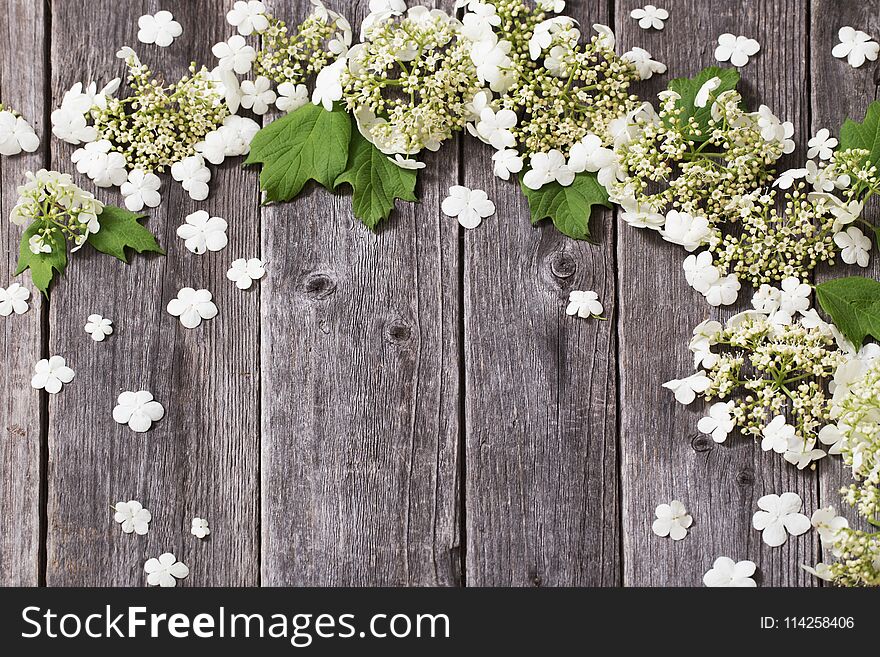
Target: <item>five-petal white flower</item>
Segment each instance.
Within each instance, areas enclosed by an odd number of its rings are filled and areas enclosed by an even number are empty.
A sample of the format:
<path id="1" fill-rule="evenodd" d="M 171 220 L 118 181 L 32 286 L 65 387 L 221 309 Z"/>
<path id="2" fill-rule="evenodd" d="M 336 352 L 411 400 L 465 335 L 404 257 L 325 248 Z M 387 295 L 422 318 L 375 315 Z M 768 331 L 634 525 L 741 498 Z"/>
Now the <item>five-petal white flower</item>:
<path id="1" fill-rule="evenodd" d="M 570 316 L 576 315 L 581 318 L 587 318 L 591 317 L 600 318 L 603 312 L 603 306 L 598 299 L 598 294 L 594 291 L 585 291 L 575 290 L 570 293 L 569 298 L 569 302 L 566 308 L 566 314 Z"/>
<path id="2" fill-rule="evenodd" d="M 38 362 L 35 367 L 35 373 L 31 381 L 32 387 L 36 389 L 42 389 L 51 394 L 56 394 L 61 391 L 63 385 L 71 382 L 75 375 L 74 371 L 66 365 L 65 359 L 60 356 L 53 356 L 48 359 L 43 359 Z"/>
<path id="3" fill-rule="evenodd" d="M 460 224 L 467 229 L 473 229 L 480 225 L 482 219 L 495 214 L 495 206 L 484 190 L 476 189 L 472 190 L 467 187 L 457 185 L 449 188 L 449 195 L 441 204 L 442 211 L 449 217 L 457 217 Z"/>
<path id="4" fill-rule="evenodd" d="M 711 436 L 716 443 L 721 443 L 725 441 L 729 433 L 733 431 L 735 422 L 732 416 L 733 404 L 732 400 L 727 402 L 718 402 L 710 406 L 708 416 L 701 418 L 698 422 L 698 430 Z"/>
<path id="5" fill-rule="evenodd" d="M 181 36 L 183 30 L 181 24 L 175 21 L 170 11 L 162 10 L 153 15 L 143 15 L 138 20 L 138 25 L 139 29 L 137 36 L 139 41 L 145 44 L 155 44 L 160 47 L 166 47 L 171 45 L 176 37 Z"/>
<path id="6" fill-rule="evenodd" d="M 156 400 L 150 392 L 142 390 L 137 392 L 129 391 L 121 393 L 113 410 L 113 418 L 117 423 L 129 426 L 134 432 L 143 433 L 149 431 L 153 422 L 157 422 L 163 418 L 165 413 L 164 407 Z"/>
<path id="7" fill-rule="evenodd" d="M 0 287 L 0 316 L 6 317 L 10 316 L 13 312 L 18 315 L 26 313 L 29 309 L 28 301 L 31 295 L 30 290 L 17 283 L 10 284 L 9 288 L 4 288 Z"/>
<path id="8" fill-rule="evenodd" d="M 781 495 L 771 494 L 760 497 L 757 503 L 760 510 L 754 514 L 752 524 L 755 529 L 762 532 L 762 538 L 765 544 L 771 547 L 778 547 L 785 543 L 789 534 L 793 536 L 798 536 L 809 530 L 811 525 L 810 520 L 800 512 L 802 505 L 802 500 L 796 493 L 788 492 Z"/>
<path id="9" fill-rule="evenodd" d="M 748 64 L 749 58 L 755 55 L 760 49 L 760 45 L 756 40 L 742 36 L 737 36 L 730 33 L 724 33 L 718 37 L 718 45 L 715 50 L 714 56 L 717 61 L 722 62 L 730 61 L 735 67 L 742 67 Z"/>
<path id="10" fill-rule="evenodd" d="M 133 169 L 128 174 L 127 181 L 122 184 L 120 190 L 123 196 L 126 208 L 133 212 L 139 212 L 145 207 L 157 207 L 162 200 L 159 191 L 161 184 L 159 177 L 152 173 L 145 172 L 140 169 Z"/>
<path id="11" fill-rule="evenodd" d="M 872 240 L 868 237 L 856 226 L 850 226 L 844 231 L 836 233 L 833 237 L 834 242 L 841 250 L 841 259 L 847 264 L 857 264 L 861 267 L 867 267 L 869 263 Z"/>
<path id="12" fill-rule="evenodd" d="M 201 155 L 192 155 L 171 165 L 171 173 L 173 178 L 181 183 L 182 187 L 187 191 L 193 200 L 201 201 L 207 198 L 209 191 L 208 183 L 211 178 L 211 172 L 205 164 Z"/>
<path id="13" fill-rule="evenodd" d="M 184 287 L 179 292 L 177 298 L 171 300 L 167 306 L 167 312 L 173 316 L 179 317 L 182 325 L 188 329 L 193 329 L 199 326 L 203 320 L 209 320 L 217 316 L 218 310 L 212 299 L 212 294 L 206 289 L 196 290 L 190 287 Z"/>
<path id="14" fill-rule="evenodd" d="M 664 21 L 669 18 L 669 14 L 667 10 L 649 4 L 641 8 L 637 8 L 631 11 L 630 16 L 638 21 L 639 28 L 648 29 L 653 28 L 661 31 L 664 27 Z"/>
<path id="15" fill-rule="evenodd" d="M 256 58 L 256 50 L 251 46 L 247 44 L 243 36 L 235 34 L 226 41 L 215 44 L 212 48 L 212 52 L 218 59 L 218 67 L 224 71 L 233 71 L 239 75 L 243 75 L 249 72 L 253 62 Z"/>
<path id="16" fill-rule="evenodd" d="M 265 14 L 266 10 L 264 3 L 258 0 L 251 0 L 247 1 L 239 0 L 233 4 L 233 9 L 228 12 L 226 16 L 227 22 L 231 25 L 237 28 L 238 33 L 244 36 L 248 36 L 255 32 L 260 33 L 269 27 L 269 20 Z"/>
<path id="17" fill-rule="evenodd" d="M 225 219 L 218 217 L 210 217 L 205 210 L 198 210 L 188 215 L 185 219 L 185 223 L 178 227 L 177 234 L 180 238 L 184 239 L 186 248 L 193 253 L 201 255 L 207 251 L 217 252 L 225 248 L 229 242 L 226 233 L 228 225 Z"/>
<path id="18" fill-rule="evenodd" d="M 762 451 L 773 451 L 780 454 L 784 453 L 788 448 L 790 442 L 795 436 L 795 427 L 786 422 L 786 418 L 782 415 L 776 415 L 762 430 L 762 434 L 763 438 L 761 444 Z"/>
<path id="19" fill-rule="evenodd" d="M 703 584 L 708 587 L 757 587 L 756 582 L 752 578 L 756 570 L 756 566 L 754 562 L 747 560 L 736 562 L 729 558 L 723 556 L 716 559 L 711 569 L 703 576 Z"/>
<path id="20" fill-rule="evenodd" d="M 823 128 L 817 131 L 816 135 L 808 140 L 808 145 L 807 158 L 812 159 L 817 156 L 823 160 L 830 160 L 833 154 L 833 150 L 839 143 L 837 139 L 831 136 L 830 132 L 827 128 Z"/>
<path id="21" fill-rule="evenodd" d="M 693 520 L 692 516 L 688 514 L 683 503 L 677 500 L 673 500 L 668 504 L 661 504 L 656 507 L 655 511 L 656 519 L 652 524 L 652 532 L 658 536 L 663 537 L 669 536 L 672 539 L 676 541 L 683 539 L 687 534 L 687 529 L 692 525 Z"/>
<path id="22" fill-rule="evenodd" d="M 191 525 L 191 534 L 202 540 L 211 533 L 208 522 L 207 520 L 199 517 L 193 517 Z"/>
<path id="23" fill-rule="evenodd" d="M 148 574 L 147 581 L 148 585 L 152 586 L 169 587 L 175 587 L 178 579 L 186 578 L 189 574 L 189 570 L 187 566 L 177 560 L 173 553 L 163 553 L 158 558 L 151 558 L 145 563 L 144 570 Z"/>
<path id="24" fill-rule="evenodd" d="M 864 64 L 865 60 L 876 61 L 880 52 L 880 44 L 872 40 L 871 36 L 860 30 L 856 30 L 850 26 L 843 26 L 838 32 L 839 43 L 832 50 L 832 56 L 839 58 L 846 58 L 850 66 L 857 68 Z"/>
<path id="25" fill-rule="evenodd" d="M 23 151 L 30 152 L 36 151 L 39 146 L 39 139 L 32 128 L 22 116 L 16 116 L 8 110 L 2 110 L 0 114 L 0 155 L 10 156 L 19 154 Z"/>
<path id="26" fill-rule="evenodd" d="M 251 109 L 256 115 L 262 115 L 268 112 L 270 105 L 276 102 L 277 97 L 275 92 L 271 87 L 271 82 L 266 76 L 258 76 L 254 81 L 248 80 L 243 81 L 240 86 L 241 92 L 240 105 L 246 109 Z"/>
<path id="27" fill-rule="evenodd" d="M 697 393 L 701 393 L 707 390 L 711 384 L 711 379 L 706 375 L 705 371 L 701 369 L 694 374 L 683 379 L 673 379 L 662 384 L 662 387 L 669 389 L 673 392 L 677 401 L 683 405 L 687 405 L 694 401 Z"/>
<path id="28" fill-rule="evenodd" d="M 309 95 L 308 88 L 303 84 L 294 85 L 292 82 L 284 82 L 277 86 L 277 97 L 275 101 L 275 105 L 279 111 L 290 112 L 297 110 L 309 102 Z"/>
<path id="29" fill-rule="evenodd" d="M 837 514 L 833 506 L 817 509 L 812 515 L 810 519 L 811 524 L 816 530 L 820 537 L 823 548 L 827 549 L 831 548 L 840 530 L 849 527 L 848 520 L 844 517 Z"/>
<path id="30" fill-rule="evenodd" d="M 135 533 L 138 535 L 144 535 L 148 533 L 149 528 L 149 524 L 152 518 L 150 511 L 144 508 L 140 502 L 136 500 L 130 500 L 127 502 L 117 502 L 114 508 L 114 520 L 122 525 L 122 531 L 127 534 Z"/>
<path id="31" fill-rule="evenodd" d="M 104 341 L 106 337 L 113 333 L 113 322 L 109 319 L 105 318 L 99 314 L 90 314 L 84 328 L 86 333 L 88 333 L 93 341 L 98 342 Z"/>
<path id="32" fill-rule="evenodd" d="M 622 59 L 633 64 L 642 80 L 650 79 L 655 74 L 661 74 L 665 73 L 667 69 L 666 65 L 653 59 L 650 52 L 640 47 L 633 47 L 632 49 L 621 56 Z"/>
<path id="33" fill-rule="evenodd" d="M 232 262 L 230 268 L 227 272 L 227 278 L 231 281 L 235 282 L 238 289 L 249 289 L 252 285 L 253 281 L 261 279 L 265 274 L 265 269 L 262 261 L 258 258 L 251 258 L 249 259 L 238 259 Z"/>
<path id="34" fill-rule="evenodd" d="M 530 169 L 523 177 L 523 182 L 529 189 L 538 190 L 546 184 L 554 181 L 563 186 L 569 186 L 574 182 L 575 172 L 567 165 L 565 156 L 558 149 L 552 149 L 545 153 L 533 153 L 530 157 Z"/>

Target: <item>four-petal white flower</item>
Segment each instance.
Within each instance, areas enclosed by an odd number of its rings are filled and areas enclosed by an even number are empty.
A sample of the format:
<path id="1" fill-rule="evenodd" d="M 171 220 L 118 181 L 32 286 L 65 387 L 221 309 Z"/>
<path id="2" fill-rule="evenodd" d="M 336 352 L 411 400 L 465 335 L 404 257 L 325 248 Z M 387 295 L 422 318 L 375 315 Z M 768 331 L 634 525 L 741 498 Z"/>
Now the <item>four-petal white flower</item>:
<path id="1" fill-rule="evenodd" d="M 178 579 L 186 578 L 189 574 L 189 570 L 187 566 L 177 560 L 173 553 L 163 553 L 158 558 L 151 558 L 145 563 L 144 570 L 148 574 L 147 582 L 150 586 L 171 587 L 175 587 Z"/>
<path id="2" fill-rule="evenodd" d="M 141 390 L 137 392 L 127 391 L 120 394 L 113 410 L 113 418 L 117 423 L 129 426 L 134 432 L 143 433 L 149 431 L 153 422 L 157 422 L 163 418 L 165 413 L 164 407 L 156 400 L 150 392 Z"/>
<path id="3" fill-rule="evenodd" d="M 757 503 L 760 510 L 754 514 L 752 524 L 755 529 L 762 532 L 762 538 L 765 544 L 771 547 L 777 547 L 782 545 L 786 542 L 788 535 L 797 536 L 802 534 L 809 530 L 811 525 L 810 520 L 800 512 L 802 505 L 801 499 L 796 493 L 788 492 L 781 495 L 771 494 L 760 497 Z"/>
<path id="4" fill-rule="evenodd" d="M 757 587 L 753 577 L 757 568 L 754 562 L 747 560 L 736 562 L 729 558 L 723 556 L 716 559 L 711 569 L 703 576 L 703 584 L 708 587 Z"/>

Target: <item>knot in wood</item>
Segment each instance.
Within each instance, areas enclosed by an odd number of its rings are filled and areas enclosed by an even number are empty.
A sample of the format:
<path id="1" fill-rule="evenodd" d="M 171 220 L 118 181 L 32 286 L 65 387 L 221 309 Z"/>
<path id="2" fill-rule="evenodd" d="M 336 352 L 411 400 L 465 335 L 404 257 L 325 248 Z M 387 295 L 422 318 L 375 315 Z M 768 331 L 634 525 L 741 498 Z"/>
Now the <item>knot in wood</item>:
<path id="1" fill-rule="evenodd" d="M 737 484 L 743 487 L 749 487 L 753 486 L 755 482 L 754 472 L 751 468 L 746 468 L 741 471 L 737 474 L 735 479 Z"/>
<path id="2" fill-rule="evenodd" d="M 577 270 L 577 262 L 568 253 L 562 252 L 555 252 L 550 257 L 550 267 L 551 271 L 555 277 L 564 279 L 573 275 Z"/>
<path id="3" fill-rule="evenodd" d="M 706 452 L 711 451 L 713 447 L 712 442 L 707 436 L 700 434 L 691 437 L 691 443 L 692 449 L 696 452 Z"/>
<path id="4" fill-rule="evenodd" d="M 307 297 L 317 300 L 323 300 L 335 293 L 337 285 L 335 281 L 330 275 L 322 273 L 315 273 L 307 276 L 303 282 L 302 287 L 303 292 Z"/>
<path id="5" fill-rule="evenodd" d="M 410 340 L 412 331 L 408 325 L 398 320 L 394 320 L 387 325 L 385 331 L 385 336 L 387 343 L 395 345 L 404 344 Z"/>

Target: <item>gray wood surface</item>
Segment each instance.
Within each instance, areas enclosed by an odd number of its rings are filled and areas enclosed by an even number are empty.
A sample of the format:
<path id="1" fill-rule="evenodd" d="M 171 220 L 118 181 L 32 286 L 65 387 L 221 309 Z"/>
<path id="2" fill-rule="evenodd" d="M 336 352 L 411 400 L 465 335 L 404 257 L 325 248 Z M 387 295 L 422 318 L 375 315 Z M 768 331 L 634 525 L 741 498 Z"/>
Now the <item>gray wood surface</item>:
<path id="1" fill-rule="evenodd" d="M 457 150 L 453 144 L 428 158 L 417 191 L 422 205 L 398 204 L 398 211 L 373 235 L 351 213 L 351 200 L 314 188 L 296 203 L 263 209 L 262 249 L 269 268 L 262 299 L 262 572 L 265 585 L 448 585 L 458 583 L 461 569 L 458 524 L 459 456 L 458 365 L 460 351 L 458 293 L 459 262 L 458 223 L 441 214 L 440 203 L 458 177 Z M 282 3 L 281 18 L 304 16 L 308 1 Z M 367 1 L 345 11 L 355 26 L 367 12 Z"/>
<path id="2" fill-rule="evenodd" d="M 714 312 L 686 282 L 681 269 L 683 249 L 663 242 L 657 234 L 646 235 L 619 221 L 617 243 L 619 310 L 620 441 L 622 462 L 624 585 L 697 586 L 718 555 L 736 560 L 749 559 L 758 564 L 761 585 L 811 585 L 811 578 L 797 566 L 815 558 L 817 548 L 813 533 L 789 540 L 782 548 L 769 549 L 750 525 L 759 496 L 790 491 L 799 493 L 809 514 L 817 503 L 816 477 L 810 473 L 799 473 L 775 454 L 766 454 L 749 440 L 733 436 L 719 446 L 695 428 L 704 408 L 697 401 L 685 409 L 661 383 L 693 372 L 692 358 L 687 346 L 693 327 L 706 318 L 724 318 L 749 305 L 750 294 L 743 294 L 735 307 Z M 714 62 L 717 35 L 728 31 L 757 39 L 762 51 L 740 70 L 745 100 L 754 111 L 760 102 L 768 105 L 778 117 L 794 122 L 798 146 L 805 145 L 808 127 L 805 38 L 806 6 L 794 0 L 737 3 L 682 0 L 662 3 L 671 15 L 663 32 L 641 30 L 629 13 L 642 2 L 616 2 L 617 35 L 623 49 L 641 45 L 669 67 L 669 74 L 648 84 L 642 95 L 662 89 L 672 77 L 689 76 Z M 687 539 L 677 542 L 657 537 L 649 531 L 656 504 L 682 500 L 695 519 Z"/>
<path id="3" fill-rule="evenodd" d="M 212 192 L 206 202 L 193 202 L 177 182 L 165 179 L 162 204 L 151 212 L 147 225 L 157 234 L 169 257 L 135 256 L 130 267 L 87 248 L 73 256 L 70 267 L 51 295 L 49 352 L 63 355 L 78 375 L 49 405 L 48 540 L 47 584 L 52 585 L 138 585 L 144 581 L 143 563 L 169 550 L 190 567 L 189 585 L 257 585 L 259 557 L 259 291 L 241 292 L 224 276 L 233 258 L 254 256 L 260 247 L 257 178 L 232 160 L 212 172 Z M 159 2 L 92 1 L 85 3 L 55 2 L 52 17 L 52 62 L 52 88 L 54 105 L 75 81 L 104 83 L 125 70 L 115 53 L 122 45 L 134 46 L 154 72 L 168 80 L 177 79 L 194 59 L 214 67 L 210 46 L 232 33 L 225 21 L 226 3 L 218 0 L 179 3 L 172 7 L 185 32 L 169 49 L 137 43 L 137 17 L 160 10 Z M 221 252 L 195 256 L 174 233 L 186 215 L 200 208 L 228 220 L 229 246 Z M 111 414 L 120 391 L 147 389 L 166 407 L 166 417 L 147 434 L 137 434 L 113 421 Z M 220 311 L 219 317 L 189 332 L 164 309 L 181 287 L 209 288 Z M 154 515 L 147 536 L 124 535 L 113 519 L 109 504 L 134 498 L 140 500 Z M 103 343 L 94 343 L 84 331 L 85 318 L 95 312 L 114 320 L 115 333 Z M 71 146 L 52 140 L 52 165 L 70 171 Z M 189 533 L 193 516 L 206 517 L 215 531 L 202 542 Z M 98 191 L 99 198 L 120 204 L 118 192 Z"/>
<path id="4" fill-rule="evenodd" d="M 740 437 L 718 446 L 695 429 L 702 407 L 682 408 L 660 384 L 693 370 L 687 342 L 694 325 L 709 316 L 723 318 L 749 304 L 747 292 L 736 307 L 714 312 L 684 281 L 681 248 L 629 227 L 608 212 L 592 219 L 599 246 L 569 240 L 547 225 L 530 226 L 526 203 L 514 184 L 493 178 L 489 149 L 467 137 L 426 158 L 418 189 L 421 205 L 403 204 L 377 233 L 368 232 L 351 213 L 350 200 L 313 188 L 294 203 L 260 208 L 257 173 L 234 160 L 212 170 L 211 196 L 194 203 L 176 182 L 163 178 L 163 203 L 148 219 L 169 257 L 134 257 L 130 267 L 84 248 L 45 304 L 36 299 L 28 315 L 2 319 L 5 375 L 0 380 L 0 516 L 0 584 L 141 585 L 144 560 L 170 549 L 192 569 L 184 585 L 696 585 L 718 555 L 756 561 L 761 585 L 816 585 L 797 565 L 817 561 L 820 549 L 812 533 L 770 550 L 750 526 L 758 496 L 798 491 L 808 514 L 822 502 L 838 504 L 837 488 L 850 480 L 838 463 L 825 459 L 817 473 L 802 473 Z M 669 66 L 669 72 L 633 89 L 649 99 L 670 80 L 713 64 L 716 37 L 726 30 L 758 39 L 763 49 L 741 72 L 748 105 L 763 103 L 796 126 L 799 147 L 820 126 L 836 132 L 844 116 L 859 117 L 875 94 L 874 63 L 855 70 L 830 55 L 839 27 L 848 24 L 880 37 L 878 5 L 821 0 L 663 1 L 671 16 L 662 32 L 641 30 L 630 14 L 636 0 L 569 0 L 566 10 L 588 34 L 594 21 L 614 26 L 621 51 L 640 45 Z M 25 171 L 47 164 L 72 173 L 71 147 L 48 137 L 48 114 L 75 81 L 103 83 L 125 71 L 114 51 L 129 44 L 166 80 L 177 79 L 192 59 L 213 67 L 210 46 L 235 32 L 224 20 L 232 0 L 44 2 L 13 0 L 0 20 L 0 99 L 22 112 L 43 139 L 43 152 L 0 160 L 2 286 L 12 283 L 20 230 L 6 221 Z M 165 405 L 168 415 L 145 436 L 114 424 L 111 413 L 119 392 L 147 388 Z M 221 253 L 193 256 L 174 231 L 197 208 L 228 219 L 230 245 Z M 439 207 L 453 184 L 484 188 L 498 208 L 477 230 L 465 231 Z M 164 307 L 186 285 L 211 289 L 221 315 L 188 332 Z M 657 537 L 649 531 L 657 503 L 681 499 L 696 518 L 688 537 L 679 543 Z M 38 358 L 63 354 L 78 376 L 56 397 L 30 390 L 29 379 Z M 185 30 L 170 49 L 137 43 L 137 17 L 170 9 Z M 154 513 L 149 535 L 123 535 L 108 504 L 137 497 Z M 240 292 L 224 276 L 232 259 L 258 256 L 267 262 L 268 276 L 250 292 Z M 573 289 L 597 290 L 609 322 L 579 320 L 563 315 Z M 115 320 L 115 335 L 96 345 L 82 328 L 95 311 Z M 268 4 L 279 17 L 296 24 L 309 8 L 309 0 L 275 0 Z M 208 518 L 214 533 L 202 543 L 188 532 L 193 515 Z M 358 24 L 369 2 L 330 3 Z M 840 266 L 818 270 L 816 280 L 860 272 Z M 119 193 L 99 189 L 98 198 L 119 205 Z M 784 166 L 801 166 L 802 148 Z"/>
<path id="5" fill-rule="evenodd" d="M 2 356 L 3 374 L 0 378 L 0 462 L 4 471 L 0 484 L 0 516 L 3 520 L 0 543 L 0 585 L 34 586 L 40 583 L 42 466 L 43 443 L 42 428 L 46 415 L 40 394 L 29 386 L 34 366 L 43 355 L 43 322 L 48 308 L 29 281 L 12 277 L 16 269 L 21 229 L 7 220 L 17 198 L 16 187 L 24 182 L 24 171 L 37 170 L 45 165 L 49 140 L 43 130 L 46 62 L 43 54 L 44 34 L 43 3 L 39 0 L 9 3 L 0 18 L 0 101 L 19 112 L 30 124 L 41 138 L 41 149 L 34 153 L 0 158 L 0 287 L 7 287 L 16 280 L 31 290 L 30 309 L 25 315 L 0 318 L 0 334 L 3 338 Z"/>

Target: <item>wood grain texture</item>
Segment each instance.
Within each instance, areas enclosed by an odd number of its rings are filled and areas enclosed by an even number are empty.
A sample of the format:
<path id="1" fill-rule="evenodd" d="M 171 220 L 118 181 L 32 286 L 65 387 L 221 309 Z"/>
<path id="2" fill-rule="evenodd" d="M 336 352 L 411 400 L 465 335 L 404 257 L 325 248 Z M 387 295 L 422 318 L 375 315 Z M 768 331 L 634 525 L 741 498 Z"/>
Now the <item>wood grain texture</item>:
<path id="1" fill-rule="evenodd" d="M 828 128 L 834 136 L 840 137 L 840 127 L 847 117 L 862 122 L 868 105 L 878 98 L 878 88 L 875 82 L 880 65 L 875 62 L 866 62 L 861 68 L 852 68 L 845 60 L 833 57 L 830 52 L 839 41 L 837 34 L 840 27 L 849 25 L 875 36 L 880 35 L 880 2 L 857 3 L 816 0 L 811 5 L 811 70 L 812 134 L 822 128 Z M 856 526 L 862 527 L 863 522 L 856 511 L 842 503 L 838 490 L 853 483 L 852 473 L 839 457 L 831 457 L 820 462 L 820 500 L 822 506 L 833 506 Z M 834 266 L 823 265 L 819 267 L 816 276 L 816 283 L 847 276 L 864 276 L 880 280 L 880 254 L 874 249 L 868 269 L 843 263 L 839 258 Z M 875 225 L 880 223 L 880 206 L 875 199 L 866 205 L 864 218 Z"/>
<path id="2" fill-rule="evenodd" d="M 39 294 L 33 287 L 28 276 L 14 278 L 22 229 L 7 220 L 17 198 L 16 187 L 24 182 L 24 171 L 41 169 L 46 163 L 48 136 L 43 132 L 46 63 L 44 59 L 45 27 L 42 2 L 38 0 L 16 0 L 6 4 L 0 18 L 0 100 L 23 115 L 41 138 L 41 148 L 35 153 L 0 158 L 0 288 L 17 281 L 31 290 L 30 309 L 26 314 L 0 318 L 3 372 L 0 385 L 0 508 L 4 528 L 0 535 L 0 586 L 36 586 L 40 578 L 40 528 L 42 428 L 45 415 L 41 394 L 29 387 L 34 365 L 41 357 L 44 338 L 42 320 L 47 310 Z"/>
<path id="3" fill-rule="evenodd" d="M 594 586 L 620 583 L 617 477 L 615 356 L 613 322 L 577 319 L 564 315 L 570 290 L 596 290 L 609 318 L 615 315 L 613 214 L 605 211 L 592 218 L 598 246 L 566 238 L 546 222 L 536 228 L 530 224 L 527 202 L 515 182 L 504 182 L 492 176 L 491 148 L 469 138 L 464 147 L 464 185 L 486 190 L 498 210 L 475 230 L 464 232 L 464 288 L 467 466 L 466 474 L 467 530 L 467 584 L 475 586 Z M 610 21 L 610 9 L 606 1 L 568 2 L 565 12 L 585 25 Z"/>
<path id="4" fill-rule="evenodd" d="M 702 576 L 718 556 L 753 560 L 759 567 L 759 585 L 813 585 L 813 580 L 798 567 L 814 559 L 818 548 L 813 532 L 790 540 L 781 548 L 769 549 L 750 525 L 757 499 L 765 494 L 792 491 L 801 495 L 807 515 L 818 505 L 815 474 L 798 472 L 777 455 L 764 453 L 749 440 L 734 436 L 720 446 L 695 429 L 704 409 L 698 402 L 685 409 L 660 384 L 694 371 L 687 345 L 693 327 L 708 317 L 723 318 L 749 305 L 751 290 L 743 289 L 736 307 L 713 312 L 698 293 L 688 287 L 680 267 L 685 254 L 681 248 L 663 242 L 658 235 L 634 230 L 620 220 L 617 240 L 619 305 L 620 422 L 624 573 L 624 585 L 700 586 Z M 621 51 L 640 45 L 668 65 L 670 74 L 644 84 L 638 93 L 645 97 L 665 87 L 670 78 L 693 75 L 703 67 L 716 64 L 713 53 L 720 33 L 729 32 L 758 39 L 762 51 L 740 72 L 744 81 L 740 87 L 751 110 L 764 102 L 779 116 L 794 123 L 799 148 L 805 144 L 808 127 L 806 51 L 806 4 L 792 0 L 730 2 L 678 0 L 663 3 L 671 16 L 662 32 L 641 30 L 629 13 L 642 3 L 629 0 L 616 3 L 615 16 Z M 687 539 L 677 542 L 653 536 L 650 528 L 656 505 L 679 498 L 695 518 Z"/>
<path id="5" fill-rule="evenodd" d="M 456 182 L 458 164 L 454 142 L 427 159 L 428 167 L 419 174 L 419 205 L 400 203 L 390 219 L 374 235 L 351 214 L 351 199 L 313 188 L 294 203 L 268 207 L 263 210 L 262 251 L 269 268 L 262 299 L 262 581 L 264 585 L 454 585 L 459 582 L 460 560 L 458 521 L 458 386 L 459 336 L 457 224 L 442 215 L 439 207 L 448 187 Z M 280 18 L 299 21 L 308 10 L 308 0 L 273 4 Z M 350 3 L 345 11 L 357 31 L 368 2 Z"/>
<path id="6" fill-rule="evenodd" d="M 238 159 L 212 169 L 211 194 L 206 202 L 194 202 L 169 175 L 163 176 L 162 205 L 151 213 L 147 226 L 157 234 L 169 257 L 134 256 L 130 267 L 87 248 L 73 256 L 68 272 L 52 293 L 50 352 L 63 355 L 78 374 L 75 380 L 49 402 L 48 585 L 140 585 L 144 583 L 143 563 L 169 550 L 191 568 L 185 585 L 254 585 L 258 584 L 259 350 L 259 290 L 242 293 L 224 277 L 232 259 L 257 255 L 259 248 L 258 190 L 254 174 L 242 171 Z M 52 21 L 52 86 L 55 105 L 75 81 L 103 83 L 124 72 L 124 64 L 113 56 L 118 46 L 135 45 L 142 59 L 166 82 L 178 79 L 192 59 L 214 67 L 210 46 L 233 33 L 224 18 L 228 3 L 220 0 L 189 2 L 120 2 L 95 0 L 85 3 L 54 2 Z M 229 246 L 221 252 L 197 256 L 187 251 L 175 232 L 187 214 L 199 209 L 228 219 Z M 147 389 L 166 407 L 166 417 L 147 434 L 138 434 L 113 422 L 111 413 L 120 391 Z M 218 317 L 189 332 L 164 307 L 184 286 L 210 289 L 219 309 Z M 136 39 L 138 17 L 161 9 L 170 9 L 185 31 L 168 49 L 142 45 Z M 152 511 L 153 520 L 147 536 L 124 535 L 112 518 L 111 503 L 136 498 Z M 82 329 L 90 312 L 114 319 L 115 333 L 105 343 L 94 343 Z M 52 166 L 72 172 L 71 146 L 53 140 Z M 193 516 L 206 517 L 215 531 L 202 542 L 189 533 Z M 99 199 L 120 204 L 118 191 L 98 190 Z M 88 190 L 93 188 L 89 181 L 77 176 Z"/>

